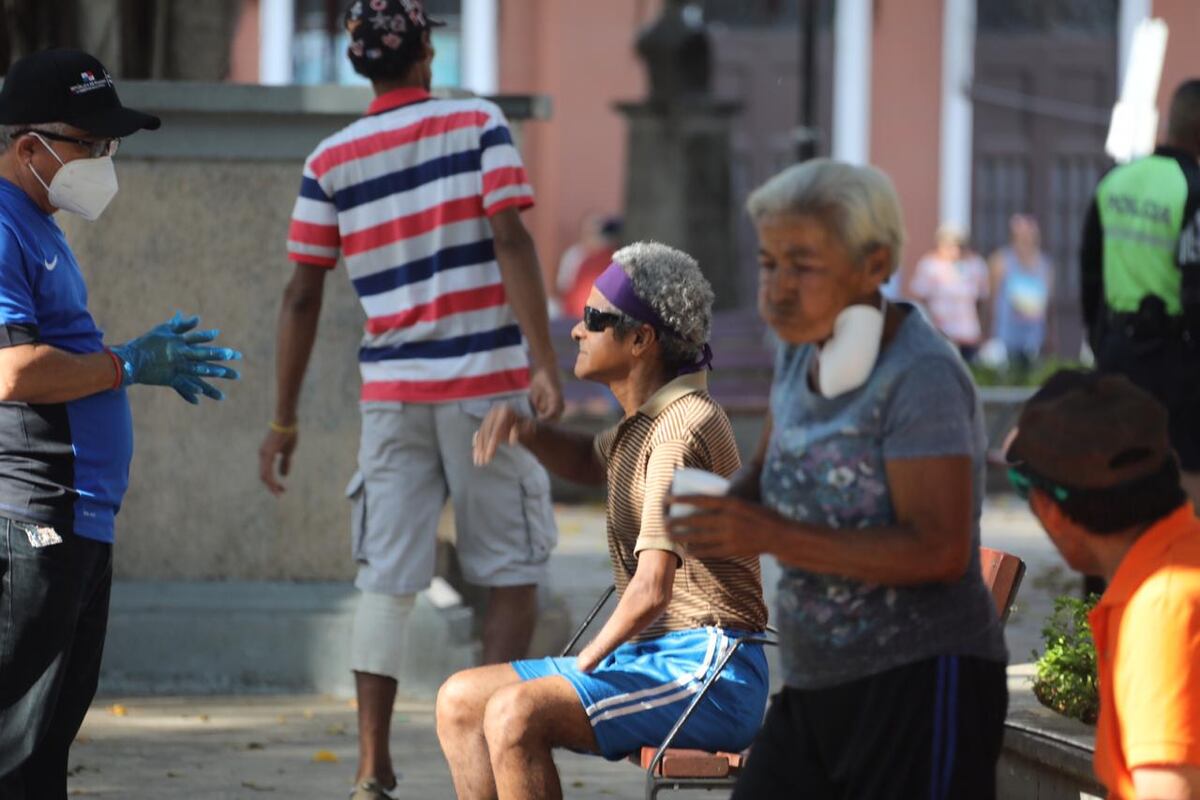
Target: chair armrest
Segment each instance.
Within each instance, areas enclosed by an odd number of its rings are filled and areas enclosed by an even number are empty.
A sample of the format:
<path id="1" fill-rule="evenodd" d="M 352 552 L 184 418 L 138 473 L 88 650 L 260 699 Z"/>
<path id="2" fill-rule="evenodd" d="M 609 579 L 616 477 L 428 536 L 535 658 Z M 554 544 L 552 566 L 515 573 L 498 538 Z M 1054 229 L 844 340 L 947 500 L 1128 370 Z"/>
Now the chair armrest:
<path id="1" fill-rule="evenodd" d="M 615 592 L 615 585 L 610 585 L 605 591 L 560 653 L 560 657 L 567 657 L 599 613 Z"/>

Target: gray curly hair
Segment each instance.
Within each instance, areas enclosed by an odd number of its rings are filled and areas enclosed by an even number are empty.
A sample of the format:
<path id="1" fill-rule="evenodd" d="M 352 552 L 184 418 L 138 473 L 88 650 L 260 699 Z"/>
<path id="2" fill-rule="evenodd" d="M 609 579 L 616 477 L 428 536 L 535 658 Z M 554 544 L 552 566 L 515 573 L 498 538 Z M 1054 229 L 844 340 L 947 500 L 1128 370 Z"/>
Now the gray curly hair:
<path id="1" fill-rule="evenodd" d="M 755 221 L 772 214 L 812 215 L 824 221 L 857 263 L 879 246 L 890 249 L 893 272 L 901 260 L 905 236 L 903 218 L 898 196 L 889 177 L 877 168 L 827 159 L 813 159 L 787 168 L 774 176 L 750 194 L 746 202 L 747 211 Z"/>
<path id="2" fill-rule="evenodd" d="M 686 253 L 659 242 L 634 242 L 613 254 L 613 261 L 620 265 L 629 277 L 636 295 L 657 313 L 670 330 L 659 332 L 664 361 L 669 367 L 676 368 L 697 362 L 710 334 L 714 293 L 710 284 L 702 273 L 696 260 Z M 618 332 L 622 334 L 642 324 L 627 317 L 618 326 Z"/>

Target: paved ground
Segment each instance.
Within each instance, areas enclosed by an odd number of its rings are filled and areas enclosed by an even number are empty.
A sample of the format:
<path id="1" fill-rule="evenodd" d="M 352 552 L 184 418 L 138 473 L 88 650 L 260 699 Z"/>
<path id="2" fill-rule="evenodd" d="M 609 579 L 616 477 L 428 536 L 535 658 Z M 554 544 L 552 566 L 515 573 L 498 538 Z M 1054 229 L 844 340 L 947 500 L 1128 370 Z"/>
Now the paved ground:
<path id="1" fill-rule="evenodd" d="M 254 800 L 258 798 L 339 798 L 348 792 L 355 762 L 354 709 L 347 698 L 277 696 L 226 698 L 101 698 L 90 713 L 71 759 L 71 795 L 141 800 L 178 798 Z M 1013 663 L 1028 661 L 1055 594 L 1076 590 L 1079 582 L 1064 571 L 1044 536 L 1022 504 L 1000 500 L 989 504 L 984 521 L 984 543 L 1016 553 L 1028 563 L 1028 572 L 1007 631 Z M 563 596 L 576 620 L 609 581 L 602 535 L 603 512 L 595 507 L 560 508 L 562 542 L 550 583 L 552 590 Z M 404 777 L 405 797 L 435 800 L 454 797 L 437 743 L 430 703 L 399 704 L 393 740 L 395 760 Z M 631 766 L 563 752 L 557 757 L 568 798 L 641 798 L 641 774 Z M 770 563 L 765 570 L 769 593 L 773 594 L 775 567 Z"/>
<path id="2" fill-rule="evenodd" d="M 186 798 L 197 800 L 266 800 L 280 798 L 345 798 L 350 790 L 355 762 L 354 709 L 348 700 L 323 697 L 194 698 L 108 698 L 91 709 L 71 758 L 70 796 L 139 800 Z M 428 704 L 398 704 L 392 740 L 396 765 L 403 775 L 403 797 L 436 800 L 454 797 L 435 734 L 432 707 Z M 633 766 L 564 752 L 557 756 L 567 797 L 585 799 L 640 797 L 640 774 Z"/>
<path id="3" fill-rule="evenodd" d="M 986 508 L 982 528 L 982 544 L 1014 553 L 1025 561 L 1027 570 L 1006 628 L 1006 636 L 1011 664 L 1033 661 L 1033 650 L 1042 648 L 1041 630 L 1045 620 L 1052 611 L 1054 598 L 1063 594 L 1080 594 L 1083 579 L 1068 569 L 1026 506 L 1014 497 L 991 501 Z"/>

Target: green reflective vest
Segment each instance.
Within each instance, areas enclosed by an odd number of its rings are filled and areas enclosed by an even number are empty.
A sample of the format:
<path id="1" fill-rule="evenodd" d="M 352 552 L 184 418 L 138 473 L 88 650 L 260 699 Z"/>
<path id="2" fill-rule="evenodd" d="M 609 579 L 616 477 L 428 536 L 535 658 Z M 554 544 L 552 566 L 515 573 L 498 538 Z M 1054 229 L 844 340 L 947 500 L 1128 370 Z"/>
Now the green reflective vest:
<path id="1" fill-rule="evenodd" d="M 1114 169 L 1102 179 L 1097 190 L 1097 205 L 1103 233 L 1103 280 L 1106 304 L 1110 310 L 1119 313 L 1136 312 L 1144 296 L 1155 295 L 1162 299 L 1169 315 L 1181 314 L 1180 290 L 1181 280 L 1176 258 L 1178 243 L 1188 197 L 1188 183 L 1179 163 L 1169 156 L 1152 155 Z"/>

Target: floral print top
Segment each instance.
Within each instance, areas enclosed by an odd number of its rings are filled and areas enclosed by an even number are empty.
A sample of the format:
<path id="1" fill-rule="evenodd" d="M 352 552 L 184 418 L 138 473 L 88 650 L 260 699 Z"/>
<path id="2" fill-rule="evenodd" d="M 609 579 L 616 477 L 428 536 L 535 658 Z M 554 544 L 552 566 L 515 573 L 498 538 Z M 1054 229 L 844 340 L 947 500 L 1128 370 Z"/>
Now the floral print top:
<path id="1" fill-rule="evenodd" d="M 838 685 L 927 658 L 955 654 L 1005 662 L 1007 657 L 999 621 L 980 573 L 978 550 L 986 440 L 974 384 L 956 351 L 914 307 L 904 304 L 909 313 L 891 342 L 883 350 L 868 381 L 858 389 L 831 399 L 823 398 L 808 382 L 814 346 L 780 346 L 771 398 L 773 431 L 761 479 L 763 503 L 786 517 L 853 536 L 857 530 L 896 524 L 885 468 L 887 461 L 969 454 L 975 468 L 972 565 L 956 583 L 889 587 L 784 566 L 774 620 L 780 631 L 785 685 L 808 690 Z"/>

